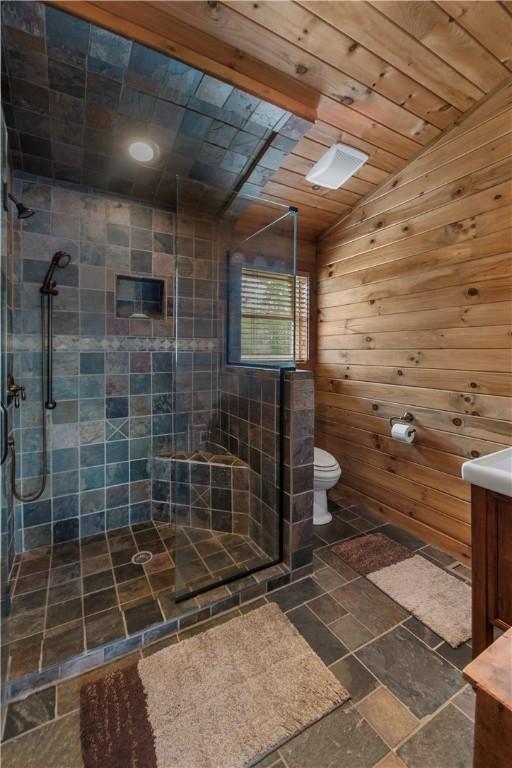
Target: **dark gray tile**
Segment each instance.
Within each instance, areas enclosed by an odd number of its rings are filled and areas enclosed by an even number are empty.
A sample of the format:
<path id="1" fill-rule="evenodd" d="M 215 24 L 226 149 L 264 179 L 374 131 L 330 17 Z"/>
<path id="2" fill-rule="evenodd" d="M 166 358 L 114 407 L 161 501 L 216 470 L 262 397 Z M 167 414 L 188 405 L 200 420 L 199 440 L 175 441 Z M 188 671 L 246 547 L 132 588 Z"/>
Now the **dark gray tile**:
<path id="1" fill-rule="evenodd" d="M 90 593 L 84 596 L 84 615 L 86 616 L 104 611 L 117 605 L 117 597 L 115 589 L 112 587 L 95 592 Z"/>
<path id="2" fill-rule="evenodd" d="M 84 629 L 82 619 L 63 626 L 59 626 L 46 632 L 43 642 L 42 655 L 42 668 L 49 667 L 62 661 L 66 661 L 82 653 L 84 649 Z"/>
<path id="3" fill-rule="evenodd" d="M 473 747 L 473 727 L 469 719 L 456 708 L 450 704 L 433 717 L 429 722 L 398 749 L 398 754 L 408 768 L 468 768 L 472 765 Z"/>
<path id="4" fill-rule="evenodd" d="M 339 768 L 346 765 L 352 768 L 371 768 L 388 753 L 388 748 L 363 717 L 351 705 L 346 705 L 329 714 L 279 749 L 289 768 Z"/>
<path id="5" fill-rule="evenodd" d="M 407 618 L 407 612 L 383 593 L 366 579 L 362 577 L 337 588 L 331 592 L 332 596 L 341 603 L 344 608 L 352 614 L 375 635 L 381 634 Z"/>
<path id="6" fill-rule="evenodd" d="M 158 602 L 154 600 L 148 600 L 124 611 L 128 633 L 135 633 L 143 630 L 153 625 L 162 621 L 163 617 Z"/>
<path id="7" fill-rule="evenodd" d="M 433 561 L 445 567 L 451 565 L 457 561 L 453 557 L 445 552 L 431 545 L 430 545 L 421 549 L 421 554 L 427 557 Z"/>
<path id="8" fill-rule="evenodd" d="M 79 713 L 75 712 L 67 716 L 60 718 L 28 733 L 21 738 L 4 744 L 2 750 L 2 768 L 17 768 L 21 765 L 25 768 L 41 768 L 45 766 L 72 768 L 77 768 L 82 765 L 80 742 L 80 732 Z"/>
<path id="9" fill-rule="evenodd" d="M 337 601 L 328 594 L 323 594 L 309 602 L 308 606 L 324 623 L 328 624 L 344 616 L 348 612 Z"/>
<path id="10" fill-rule="evenodd" d="M 464 712 L 469 719 L 474 722 L 475 718 L 475 714 L 476 694 L 470 685 L 466 685 L 459 694 L 452 699 L 454 705 L 455 705 Z"/>
<path id="11" fill-rule="evenodd" d="M 87 649 L 94 648 L 112 642 L 125 636 L 124 626 L 121 612 L 116 607 L 112 609 L 86 617 L 85 622 Z"/>
<path id="12" fill-rule="evenodd" d="M 423 643 L 400 626 L 362 649 L 355 654 L 414 714 L 420 718 L 432 713 L 463 687 L 464 682 L 460 673 L 433 651 L 427 648 Z"/>
<path id="13" fill-rule="evenodd" d="M 6 740 L 32 729 L 52 719 L 55 715 L 55 687 L 51 687 L 35 693 L 21 700 L 13 702 L 8 705 L 7 710 L 3 739 Z"/>
<path id="14" fill-rule="evenodd" d="M 282 589 L 268 595 L 268 601 L 277 603 L 281 609 L 285 612 L 297 606 L 322 594 L 324 590 L 311 578 L 306 578 L 292 584 Z"/>
<path id="15" fill-rule="evenodd" d="M 324 563 L 328 565 L 347 581 L 350 581 L 359 577 L 359 574 L 352 569 L 340 558 L 332 552 L 331 547 L 320 544 L 320 546 L 315 549 L 315 556 L 319 558 Z"/>
<path id="16" fill-rule="evenodd" d="M 379 686 L 379 682 L 352 654 L 334 663 L 331 667 L 332 672 L 347 690 L 350 694 L 352 700 L 356 702 L 364 698 Z"/>
<path id="17" fill-rule="evenodd" d="M 463 643 L 454 649 L 448 643 L 444 643 L 435 650 L 445 659 L 450 662 L 456 667 L 461 670 L 472 661 L 472 651 L 470 647 Z"/>
<path id="18" fill-rule="evenodd" d="M 82 603 L 81 598 L 75 598 L 61 603 L 59 603 L 49 606 L 47 610 L 46 623 L 46 628 L 52 628 L 80 618 L 82 617 Z"/>
<path id="19" fill-rule="evenodd" d="M 95 592 L 99 590 L 114 586 L 113 570 L 108 570 L 86 576 L 83 580 L 84 589 L 84 593 Z"/>
<path id="20" fill-rule="evenodd" d="M 318 618 L 311 610 L 305 606 L 301 606 L 289 612 L 288 617 L 301 634 L 325 664 L 329 665 L 349 652 L 341 642 Z"/>
<path id="21" fill-rule="evenodd" d="M 432 631 L 416 618 L 412 616 L 404 622 L 403 625 L 405 627 L 417 637 L 425 642 L 425 644 L 432 648 L 436 647 L 442 643 L 442 638 Z"/>

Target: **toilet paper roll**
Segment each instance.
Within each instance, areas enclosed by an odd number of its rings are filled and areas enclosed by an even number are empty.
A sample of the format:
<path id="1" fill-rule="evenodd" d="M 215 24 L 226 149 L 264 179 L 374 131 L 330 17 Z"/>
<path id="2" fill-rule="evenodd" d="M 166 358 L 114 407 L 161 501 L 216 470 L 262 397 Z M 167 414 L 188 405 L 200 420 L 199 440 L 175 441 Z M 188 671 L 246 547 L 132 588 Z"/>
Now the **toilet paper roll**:
<path id="1" fill-rule="evenodd" d="M 415 428 L 405 423 L 401 422 L 397 422 L 392 425 L 391 431 L 391 435 L 393 439 L 403 443 L 407 443 L 409 444 L 414 442 L 416 432 Z"/>

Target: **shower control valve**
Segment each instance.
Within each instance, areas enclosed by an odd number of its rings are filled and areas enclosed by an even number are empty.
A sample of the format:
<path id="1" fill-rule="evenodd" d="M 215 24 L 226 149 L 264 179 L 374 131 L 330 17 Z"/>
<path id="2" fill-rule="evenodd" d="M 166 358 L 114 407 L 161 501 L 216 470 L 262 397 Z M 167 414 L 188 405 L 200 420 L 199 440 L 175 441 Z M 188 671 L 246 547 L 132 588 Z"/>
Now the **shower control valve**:
<path id="1" fill-rule="evenodd" d="M 14 400 L 14 407 L 19 409 L 20 405 L 20 399 L 25 402 L 26 398 L 25 387 L 21 385 L 16 384 L 12 376 L 8 376 L 8 386 L 7 390 L 8 398 Z"/>

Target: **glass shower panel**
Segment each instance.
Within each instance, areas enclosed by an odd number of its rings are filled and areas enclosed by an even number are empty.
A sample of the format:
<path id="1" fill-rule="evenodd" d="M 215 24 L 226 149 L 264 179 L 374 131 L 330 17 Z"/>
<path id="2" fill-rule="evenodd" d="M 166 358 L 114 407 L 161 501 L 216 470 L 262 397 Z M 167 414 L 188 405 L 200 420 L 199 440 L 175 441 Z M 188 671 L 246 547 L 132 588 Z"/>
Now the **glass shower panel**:
<path id="1" fill-rule="evenodd" d="M 9 488 L 8 475 L 9 465 L 8 448 L 8 412 L 6 398 L 7 384 L 8 292 L 9 269 L 8 258 L 8 244 L 11 234 L 6 206 L 2 204 L 1 213 L 0 264 L 0 592 L 0 614 L 2 618 L 9 610 L 8 576 L 12 565 L 14 554 L 14 536 L 13 503 Z M 7 131 L 2 115 L 0 141 L 0 164 L 2 188 L 5 195 L 8 176 Z"/>
<path id="2" fill-rule="evenodd" d="M 219 405 L 220 340 L 222 336 L 222 320 L 219 291 L 219 226 L 210 212 L 218 207 L 212 197 L 214 190 L 199 182 L 177 178 L 175 306 L 174 425 L 174 450 L 170 468 L 171 484 L 170 488 L 171 518 L 174 522 L 176 536 L 175 569 L 176 594 L 178 598 L 209 587 L 214 580 L 213 574 L 206 562 L 207 555 L 214 552 L 211 505 L 212 494 L 210 458 L 217 450 L 212 446 L 211 433 Z"/>
<path id="3" fill-rule="evenodd" d="M 174 378 L 175 418 L 175 448 L 171 461 L 171 512 L 176 530 L 175 570 L 176 596 L 179 600 L 233 580 L 281 560 L 281 472 L 282 372 L 293 365 L 293 315 L 290 327 L 278 329 L 288 338 L 284 355 L 277 358 L 268 344 L 268 359 L 263 358 L 264 347 L 260 342 L 258 359 L 232 361 L 228 339 L 241 338 L 243 314 L 233 315 L 232 294 L 240 294 L 243 270 L 265 269 L 279 280 L 295 280 L 295 220 L 293 216 L 282 218 L 279 224 L 249 238 L 238 239 L 233 228 L 207 215 L 214 208 L 211 190 L 193 181 L 178 182 L 175 294 L 176 348 Z"/>

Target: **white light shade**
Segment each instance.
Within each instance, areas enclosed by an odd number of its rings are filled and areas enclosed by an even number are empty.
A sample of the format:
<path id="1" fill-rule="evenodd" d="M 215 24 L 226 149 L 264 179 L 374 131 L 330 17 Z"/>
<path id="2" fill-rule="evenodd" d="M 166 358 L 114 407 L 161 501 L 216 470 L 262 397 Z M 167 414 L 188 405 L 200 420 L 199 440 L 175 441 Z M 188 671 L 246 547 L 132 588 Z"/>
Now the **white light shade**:
<path id="1" fill-rule="evenodd" d="M 153 159 L 155 155 L 155 151 L 151 145 L 143 141 L 136 141 L 131 143 L 129 147 L 129 152 L 132 158 L 140 162 L 148 162 Z"/>
<path id="2" fill-rule="evenodd" d="M 359 169 L 368 159 L 368 155 L 358 150 L 343 144 L 335 144 L 329 148 L 326 152 L 307 174 L 305 178 L 308 182 L 332 189 L 337 189 Z"/>

